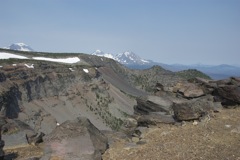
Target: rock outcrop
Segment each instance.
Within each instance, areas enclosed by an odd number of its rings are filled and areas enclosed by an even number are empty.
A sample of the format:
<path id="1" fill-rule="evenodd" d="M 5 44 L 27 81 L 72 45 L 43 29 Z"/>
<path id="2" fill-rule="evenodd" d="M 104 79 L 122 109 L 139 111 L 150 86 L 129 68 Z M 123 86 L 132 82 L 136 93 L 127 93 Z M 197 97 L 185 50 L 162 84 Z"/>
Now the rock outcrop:
<path id="1" fill-rule="evenodd" d="M 59 126 L 51 133 L 44 138 L 45 144 L 45 150 L 44 155 L 41 159 L 58 158 L 73 160 L 101 160 L 101 156 L 107 148 L 107 138 L 91 123 L 88 119 L 83 117 L 80 117 L 72 121 L 67 121 Z"/>
<path id="2" fill-rule="evenodd" d="M 175 103 L 173 106 L 174 115 L 176 119 L 180 121 L 195 120 L 199 119 L 199 118 L 208 114 L 212 111 L 216 110 L 222 107 L 221 106 L 219 103 L 217 103 L 213 102 L 213 100 L 211 96 L 205 96 L 207 97 L 203 97 L 195 99 L 190 100 L 186 102 L 180 103 Z"/>
<path id="3" fill-rule="evenodd" d="M 174 124 L 175 122 L 175 121 L 172 115 L 165 115 L 161 113 L 153 112 L 147 115 L 143 115 L 139 117 L 137 121 L 138 121 L 138 126 L 143 126 L 147 127 L 151 125 L 156 125 L 161 123 L 168 124 Z"/>
<path id="4" fill-rule="evenodd" d="M 0 160 L 3 160 L 4 158 L 4 153 L 3 148 L 5 144 L 3 140 L 2 139 L 2 126 L 6 124 L 7 123 L 5 119 L 2 117 L 0 117 Z"/>
<path id="5" fill-rule="evenodd" d="M 183 97 L 188 98 L 195 98 L 205 95 L 205 94 L 202 88 L 193 83 L 177 83 L 175 87 L 174 85 L 174 89 L 173 87 L 174 92 L 177 92 L 183 95 Z"/>
<path id="6" fill-rule="evenodd" d="M 228 106 L 239 104 L 240 104 L 240 78 L 232 78 L 226 81 L 217 81 L 216 83 L 218 87 L 214 90 L 213 94 L 215 97 L 216 101 L 218 101 L 222 102 L 223 105 Z"/>
<path id="7" fill-rule="evenodd" d="M 228 107 L 240 104 L 240 78 L 234 77 L 230 77 L 232 78 L 221 80 L 214 81 L 199 79 L 201 78 L 196 78 L 194 81 L 199 85 L 201 85 L 206 93 L 213 95 L 216 102 L 220 102 L 226 107 Z"/>
<path id="8" fill-rule="evenodd" d="M 172 108 L 173 102 L 166 97 L 148 96 L 149 97 L 141 98 L 137 98 L 137 104 L 134 109 L 136 113 L 144 115 L 148 114 L 152 112 L 164 112 L 168 114 L 171 112 Z"/>
<path id="9" fill-rule="evenodd" d="M 9 149 L 18 147 L 22 147 L 30 145 L 36 145 L 42 142 L 43 142 L 43 137 L 45 134 L 41 132 L 37 132 L 28 125 L 25 123 L 19 120 L 14 120 L 8 119 L 8 123 L 3 126 L 3 134 L 2 136 L 3 138 L 6 142 L 5 149 Z"/>

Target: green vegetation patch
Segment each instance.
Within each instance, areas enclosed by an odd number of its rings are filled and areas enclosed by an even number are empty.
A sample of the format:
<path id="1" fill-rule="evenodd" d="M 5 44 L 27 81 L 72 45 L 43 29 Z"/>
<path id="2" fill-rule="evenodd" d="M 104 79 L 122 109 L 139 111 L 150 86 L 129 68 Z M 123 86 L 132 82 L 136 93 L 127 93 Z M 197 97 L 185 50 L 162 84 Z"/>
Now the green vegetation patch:
<path id="1" fill-rule="evenodd" d="M 176 75 L 177 75 L 183 78 L 188 80 L 191 79 L 198 77 L 206 79 L 211 79 L 210 77 L 202 72 L 195 69 L 187 69 L 189 70 L 185 70 L 177 72 L 176 71 Z"/>

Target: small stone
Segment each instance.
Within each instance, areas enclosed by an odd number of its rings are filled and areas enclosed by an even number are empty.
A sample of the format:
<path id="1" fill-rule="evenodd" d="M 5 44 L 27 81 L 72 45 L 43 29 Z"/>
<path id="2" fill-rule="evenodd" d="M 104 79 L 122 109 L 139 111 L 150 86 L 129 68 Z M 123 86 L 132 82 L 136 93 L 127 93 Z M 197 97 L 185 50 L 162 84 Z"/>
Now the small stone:
<path id="1" fill-rule="evenodd" d="M 139 138 L 137 137 L 132 137 L 132 142 L 136 143 L 139 142 Z"/>
<path id="2" fill-rule="evenodd" d="M 182 121 L 181 126 L 186 126 L 186 122 L 184 121 Z"/>
<path id="3" fill-rule="evenodd" d="M 140 145 L 142 145 L 147 143 L 147 141 L 143 139 L 142 139 L 135 144 Z"/>
<path id="4" fill-rule="evenodd" d="M 230 125 L 225 125 L 226 128 L 230 128 L 232 126 Z"/>
<path id="5" fill-rule="evenodd" d="M 199 122 L 195 121 L 193 123 L 194 126 L 198 125 L 198 123 Z"/>
<path id="6" fill-rule="evenodd" d="M 231 133 L 236 133 L 240 134 L 240 126 L 237 127 L 232 130 L 231 129 Z"/>

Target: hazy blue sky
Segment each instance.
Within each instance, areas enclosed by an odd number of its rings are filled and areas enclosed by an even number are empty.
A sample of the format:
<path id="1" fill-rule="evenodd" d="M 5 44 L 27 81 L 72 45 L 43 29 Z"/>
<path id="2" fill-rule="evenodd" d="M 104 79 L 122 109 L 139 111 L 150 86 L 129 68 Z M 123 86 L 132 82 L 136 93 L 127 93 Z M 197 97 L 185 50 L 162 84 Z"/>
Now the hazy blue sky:
<path id="1" fill-rule="evenodd" d="M 240 64 L 240 0 L 0 0 L 0 47 L 4 47 L 16 42 L 23 42 L 29 45 L 34 49 L 38 51 L 65 52 L 76 52 L 91 53 L 98 49 L 108 53 L 120 53 L 129 50 L 134 52 L 143 58 L 165 63 L 174 64 L 172 63 L 191 64 L 201 63 L 204 64 Z"/>

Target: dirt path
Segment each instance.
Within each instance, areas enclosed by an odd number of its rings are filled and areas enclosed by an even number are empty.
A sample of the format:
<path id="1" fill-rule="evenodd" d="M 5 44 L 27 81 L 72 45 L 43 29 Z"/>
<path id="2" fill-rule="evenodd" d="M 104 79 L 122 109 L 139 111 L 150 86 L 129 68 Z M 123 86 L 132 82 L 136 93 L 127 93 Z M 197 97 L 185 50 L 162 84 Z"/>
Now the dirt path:
<path id="1" fill-rule="evenodd" d="M 236 160 L 240 160 L 240 108 L 235 109 L 230 109 L 222 110 L 221 113 L 216 113 L 215 116 L 208 121 L 199 123 L 197 125 L 193 125 L 193 122 L 187 122 L 185 126 L 165 125 L 161 125 L 157 127 L 153 128 L 146 134 L 144 138 L 147 143 L 140 145 L 136 145 L 132 143 L 124 141 L 120 141 L 114 144 L 112 148 L 108 149 L 103 156 L 103 160 L 172 160 Z"/>

